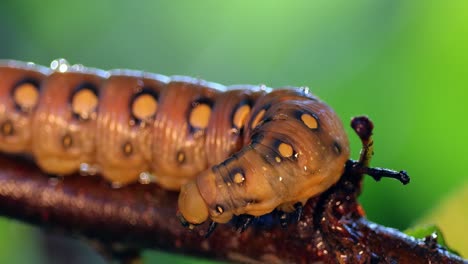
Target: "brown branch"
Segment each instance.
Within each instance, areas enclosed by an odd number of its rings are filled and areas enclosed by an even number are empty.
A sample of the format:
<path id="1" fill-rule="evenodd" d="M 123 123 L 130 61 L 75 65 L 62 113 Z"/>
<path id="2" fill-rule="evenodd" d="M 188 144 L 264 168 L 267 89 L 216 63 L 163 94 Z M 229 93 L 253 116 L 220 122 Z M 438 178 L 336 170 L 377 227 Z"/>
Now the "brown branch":
<path id="1" fill-rule="evenodd" d="M 281 228 L 276 221 L 268 221 L 277 214 L 262 218 L 266 225 L 256 223 L 241 234 L 233 230 L 232 225 L 220 225 L 208 239 L 203 238 L 207 225 L 203 225 L 192 231 L 183 228 L 176 217 L 177 193 L 165 191 L 154 185 L 134 185 L 119 189 L 112 189 L 98 177 L 87 177 L 73 176 L 62 179 L 52 178 L 44 174 L 30 162 L 16 157 L 0 156 L 0 214 L 39 226 L 101 241 L 106 245 L 124 245 L 132 249 L 156 248 L 172 252 L 196 255 L 225 261 L 259 263 L 310 263 L 316 261 L 335 263 L 339 260 L 348 263 L 468 263 L 428 240 L 424 241 L 409 237 L 396 230 L 383 227 L 370 222 L 363 218 L 361 209 L 356 200 L 360 190 L 361 176 L 348 169 L 339 182 L 327 192 L 309 201 L 305 208 L 301 221 L 290 223 L 287 229 Z"/>

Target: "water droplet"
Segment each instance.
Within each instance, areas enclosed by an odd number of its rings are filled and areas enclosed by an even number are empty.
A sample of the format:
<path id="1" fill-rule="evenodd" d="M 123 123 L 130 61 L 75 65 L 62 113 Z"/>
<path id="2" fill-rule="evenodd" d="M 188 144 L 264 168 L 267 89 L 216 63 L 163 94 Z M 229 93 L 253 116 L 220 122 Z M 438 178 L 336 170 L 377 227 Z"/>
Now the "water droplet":
<path id="1" fill-rule="evenodd" d="M 67 60 L 66 60 L 62 58 L 54 60 L 53 60 L 50 65 L 50 68 L 55 71 L 61 72 L 65 72 L 69 70 L 70 65 Z"/>
<path id="2" fill-rule="evenodd" d="M 142 184 L 147 184 L 155 182 L 156 179 L 154 175 L 153 175 L 149 172 L 143 172 L 139 174 L 139 182 Z"/>
<path id="3" fill-rule="evenodd" d="M 97 174 L 99 170 L 99 169 L 97 166 L 88 164 L 87 163 L 83 163 L 81 164 L 80 165 L 79 172 L 81 176 L 93 176 Z"/>
<path id="4" fill-rule="evenodd" d="M 70 68 L 71 70 L 80 72 L 85 70 L 86 69 L 84 65 L 80 64 L 74 64 L 76 65 L 72 65 Z"/>

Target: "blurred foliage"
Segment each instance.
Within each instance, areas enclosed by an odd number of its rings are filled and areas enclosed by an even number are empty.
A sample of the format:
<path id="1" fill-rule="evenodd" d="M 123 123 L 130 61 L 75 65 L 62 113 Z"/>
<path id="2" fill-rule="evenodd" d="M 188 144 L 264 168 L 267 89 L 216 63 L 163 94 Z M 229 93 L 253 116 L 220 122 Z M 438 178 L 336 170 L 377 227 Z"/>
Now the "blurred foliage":
<path id="1" fill-rule="evenodd" d="M 0 57 L 31 61 L 47 65 L 53 58 L 66 57 L 70 62 L 105 68 L 131 68 L 167 74 L 190 75 L 225 84 L 244 83 L 263 83 L 273 87 L 285 85 L 308 86 L 335 109 L 345 122 L 352 143 L 353 157 L 358 158 L 359 142 L 347 124 L 353 115 L 368 114 L 375 123 L 375 157 L 372 165 L 407 170 L 412 178 L 412 183 L 405 187 L 395 181 L 387 180 L 377 183 L 367 178 L 361 200 L 370 219 L 384 225 L 405 229 L 457 186 L 467 182 L 465 166 L 468 162 L 467 116 L 468 82 L 468 1 L 427 2 L 398 0 L 392 1 L 361 0 L 357 1 L 215 1 L 129 1 L 115 0 L 89 1 L 19 1 L 0 2 Z M 1 232 L 14 232 L 5 224 L 1 226 Z M 12 243 L 0 240 L 2 247 Z M 34 243 L 26 239 L 21 245 Z M 6 259 L 4 251 L 0 251 L 2 259 Z"/>
<path id="2" fill-rule="evenodd" d="M 418 221 L 418 225 L 422 225 L 435 224 L 440 227 L 443 227 L 441 231 L 443 234 L 446 245 L 458 253 L 464 258 L 468 258 L 467 228 L 468 210 L 468 184 L 466 184 L 460 188 L 458 188 L 449 196 L 445 198 L 428 214 Z"/>

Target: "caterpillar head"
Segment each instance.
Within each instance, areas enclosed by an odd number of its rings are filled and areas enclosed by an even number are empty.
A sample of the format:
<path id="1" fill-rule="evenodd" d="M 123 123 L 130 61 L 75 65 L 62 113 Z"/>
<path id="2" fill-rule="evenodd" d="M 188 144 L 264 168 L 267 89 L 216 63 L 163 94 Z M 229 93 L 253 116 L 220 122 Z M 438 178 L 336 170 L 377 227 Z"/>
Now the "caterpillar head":
<path id="1" fill-rule="evenodd" d="M 190 181 L 190 182 L 182 186 L 178 201 L 178 204 L 181 215 L 180 216 L 182 222 L 187 222 L 191 224 L 200 224 L 204 222 L 208 219 L 209 215 L 208 207 L 202 197 L 195 181 Z"/>

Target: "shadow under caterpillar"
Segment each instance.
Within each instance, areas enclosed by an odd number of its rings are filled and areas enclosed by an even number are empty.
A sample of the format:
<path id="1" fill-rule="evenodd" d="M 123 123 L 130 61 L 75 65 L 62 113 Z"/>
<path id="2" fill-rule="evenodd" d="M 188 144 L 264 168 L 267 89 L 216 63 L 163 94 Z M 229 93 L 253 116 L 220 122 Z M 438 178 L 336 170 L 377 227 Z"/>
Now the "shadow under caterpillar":
<path id="1" fill-rule="evenodd" d="M 134 182 L 155 182 L 167 189 L 180 190 L 179 207 L 181 218 L 191 224 L 198 224 L 210 219 L 217 223 L 226 223 L 235 215 L 261 216 L 277 208 L 285 212 L 292 212 L 297 204 L 304 204 L 309 198 L 322 193 L 339 180 L 349 156 L 349 143 L 341 122 L 332 109 L 309 92 L 308 88 L 283 88 L 273 90 L 264 86 L 239 85 L 226 87 L 222 85 L 188 77 L 178 76 L 171 77 L 138 71 L 126 70 L 105 71 L 69 64 L 60 58 L 52 62 L 51 68 L 15 61 L 1 61 L 0 66 L 0 152 L 30 154 L 42 170 L 50 174 L 65 175 L 78 171 L 85 174 L 100 174 L 116 187 Z"/>

